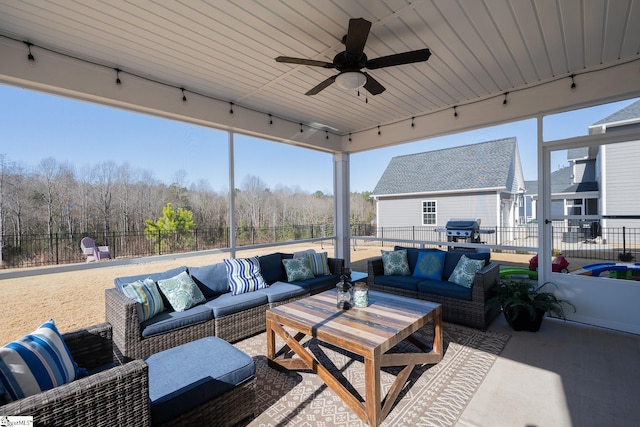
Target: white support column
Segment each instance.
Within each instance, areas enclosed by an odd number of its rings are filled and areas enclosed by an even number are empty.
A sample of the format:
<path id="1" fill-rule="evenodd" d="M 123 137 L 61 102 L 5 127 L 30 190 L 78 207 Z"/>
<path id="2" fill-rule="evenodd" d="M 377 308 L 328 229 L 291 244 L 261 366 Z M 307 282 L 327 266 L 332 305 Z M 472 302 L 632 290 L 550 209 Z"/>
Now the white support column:
<path id="1" fill-rule="evenodd" d="M 334 225 L 336 238 L 334 255 L 335 257 L 344 259 L 346 267 L 350 266 L 350 172 L 349 174 L 350 159 L 348 153 L 339 153 L 333 155 L 334 169 Z"/>
<path id="2" fill-rule="evenodd" d="M 537 207 L 538 227 L 538 270 L 539 284 L 545 283 L 551 279 L 551 262 L 553 243 L 552 226 L 546 222 L 551 220 L 551 200 L 550 177 L 550 154 L 549 150 L 543 147 L 543 116 L 539 115 L 537 119 L 538 164 L 538 195 L 540 202 Z"/>
<path id="3" fill-rule="evenodd" d="M 235 161 L 234 156 L 234 132 L 228 132 L 228 151 L 229 187 L 229 237 L 230 257 L 235 258 L 236 253 L 235 210 L 235 181 L 234 177 L 235 173 L 234 168 Z"/>

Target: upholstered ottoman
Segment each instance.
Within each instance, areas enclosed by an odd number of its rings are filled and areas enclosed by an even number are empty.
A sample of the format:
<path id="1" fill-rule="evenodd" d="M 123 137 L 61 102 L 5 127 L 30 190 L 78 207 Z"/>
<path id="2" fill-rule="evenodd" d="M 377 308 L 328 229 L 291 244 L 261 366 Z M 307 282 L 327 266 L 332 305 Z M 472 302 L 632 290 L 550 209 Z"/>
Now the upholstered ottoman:
<path id="1" fill-rule="evenodd" d="M 154 354 L 145 359 L 148 365 L 149 379 L 149 392 L 152 424 L 176 426 L 185 425 L 229 426 L 254 415 L 255 405 L 255 366 L 252 358 L 229 343 L 216 337 L 207 337 Z"/>

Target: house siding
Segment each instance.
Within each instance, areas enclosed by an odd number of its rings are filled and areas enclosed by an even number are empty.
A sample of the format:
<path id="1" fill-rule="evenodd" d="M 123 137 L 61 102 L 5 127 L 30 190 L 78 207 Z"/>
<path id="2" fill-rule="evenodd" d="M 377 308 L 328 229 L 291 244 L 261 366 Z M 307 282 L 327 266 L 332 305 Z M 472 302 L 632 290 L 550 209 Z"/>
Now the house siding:
<path id="1" fill-rule="evenodd" d="M 436 200 L 436 213 L 437 227 L 444 227 L 450 218 L 481 218 L 483 227 L 495 227 L 499 214 L 496 209 L 499 204 L 495 202 L 500 197 L 493 192 L 484 192 L 486 193 L 445 195 L 426 195 L 422 196 L 381 198 L 377 201 L 378 211 L 378 227 L 401 227 L 422 226 L 422 201 Z"/>
<path id="2" fill-rule="evenodd" d="M 606 210 L 605 215 L 640 215 L 640 190 L 638 186 L 640 182 L 640 140 L 603 146 L 604 153 L 606 176 L 605 187 L 602 191 L 606 201 Z M 606 227 L 625 227 L 640 228 L 640 220 L 632 220 L 626 219 L 620 220 L 606 219 Z"/>

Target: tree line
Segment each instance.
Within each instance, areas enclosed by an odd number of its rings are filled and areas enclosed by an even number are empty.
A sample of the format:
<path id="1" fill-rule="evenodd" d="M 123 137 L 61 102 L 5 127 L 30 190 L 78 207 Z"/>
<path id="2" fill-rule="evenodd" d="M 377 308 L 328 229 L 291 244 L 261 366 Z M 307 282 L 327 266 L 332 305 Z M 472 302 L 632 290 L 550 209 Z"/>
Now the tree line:
<path id="1" fill-rule="evenodd" d="M 170 202 L 173 207 L 187 209 L 193 213 L 193 220 L 197 228 L 217 228 L 229 226 L 229 202 L 228 191 L 215 191 L 207 180 L 200 180 L 187 186 L 182 182 L 185 174 L 178 173 L 176 181 L 168 185 L 155 178 L 149 171 L 134 168 L 127 163 L 117 164 L 111 160 L 78 170 L 72 164 L 49 157 L 41 160 L 32 171 L 0 155 L 0 236 L 13 236 L 14 241 L 22 236 L 33 234 L 52 236 L 57 233 L 73 236 L 88 234 L 108 236 L 112 231 L 125 232 L 144 232 L 146 220 L 157 220 L 163 213 L 163 208 Z M 310 224 L 329 224 L 333 222 L 333 196 L 317 191 L 312 193 L 285 186 L 270 189 L 260 177 L 248 175 L 235 190 L 235 217 L 237 227 L 266 228 Z M 351 223 L 369 223 L 374 219 L 375 208 L 367 192 L 351 194 Z"/>

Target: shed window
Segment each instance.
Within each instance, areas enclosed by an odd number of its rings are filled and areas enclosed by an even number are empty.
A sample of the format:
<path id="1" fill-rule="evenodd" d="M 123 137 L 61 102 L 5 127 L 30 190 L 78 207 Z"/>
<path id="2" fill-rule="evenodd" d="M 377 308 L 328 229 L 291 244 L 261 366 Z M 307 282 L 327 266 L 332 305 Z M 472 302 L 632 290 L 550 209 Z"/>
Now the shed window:
<path id="1" fill-rule="evenodd" d="M 422 201 L 422 225 L 436 225 L 436 201 Z"/>

